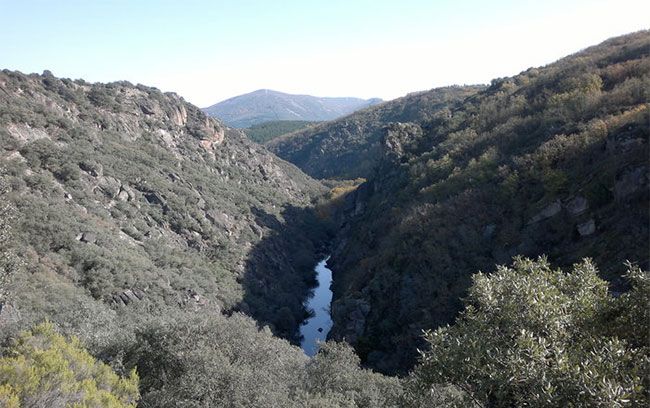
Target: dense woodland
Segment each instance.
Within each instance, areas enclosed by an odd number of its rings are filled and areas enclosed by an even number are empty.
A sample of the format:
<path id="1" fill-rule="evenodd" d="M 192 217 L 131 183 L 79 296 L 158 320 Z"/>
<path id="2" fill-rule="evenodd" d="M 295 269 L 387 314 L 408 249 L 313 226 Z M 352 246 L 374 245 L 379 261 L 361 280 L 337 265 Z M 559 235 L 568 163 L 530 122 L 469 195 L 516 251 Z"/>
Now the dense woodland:
<path id="1" fill-rule="evenodd" d="M 650 401 L 650 287 L 648 243 L 648 141 L 650 134 L 650 33 L 645 31 L 613 39 L 549 65 L 493 81 L 489 86 L 451 87 L 416 94 L 280 137 L 270 148 L 296 165 L 290 164 L 171 93 L 125 82 L 100 84 L 8 71 L 0 71 L 0 406 L 175 407 L 539 407 L 644 406 Z M 313 265 L 323 254 L 332 253 L 334 291 L 332 339 L 310 360 L 297 346 L 300 324 L 308 314 L 302 303 L 315 283 Z"/>
<path id="2" fill-rule="evenodd" d="M 280 121 L 271 121 L 257 124 L 243 130 L 249 138 L 257 143 L 262 144 L 283 135 L 305 128 L 319 122 L 305 121 L 297 121 L 284 120 Z"/>

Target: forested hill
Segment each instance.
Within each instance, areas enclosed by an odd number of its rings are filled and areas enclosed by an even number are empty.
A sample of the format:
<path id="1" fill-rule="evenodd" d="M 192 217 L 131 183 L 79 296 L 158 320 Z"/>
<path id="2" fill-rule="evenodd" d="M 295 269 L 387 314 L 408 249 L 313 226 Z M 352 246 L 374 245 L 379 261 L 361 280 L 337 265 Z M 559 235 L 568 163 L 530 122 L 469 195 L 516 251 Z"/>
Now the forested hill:
<path id="1" fill-rule="evenodd" d="M 602 274 L 619 291 L 626 259 L 648 268 L 648 186 L 650 69 L 650 33 L 646 31 L 612 39 L 541 68 L 532 68 L 516 76 L 494 80 L 486 90 L 450 89 L 452 93 L 465 92 L 465 98 L 449 104 L 437 114 L 433 109 L 407 123 L 392 123 L 382 128 L 381 155 L 375 166 L 363 166 L 363 172 L 344 163 L 360 163 L 369 157 L 367 151 L 357 149 L 368 137 L 367 125 L 353 124 L 364 115 L 377 115 L 379 123 L 397 119 L 389 110 L 387 119 L 381 115 L 390 103 L 288 138 L 274 145 L 274 150 L 319 178 L 369 174 L 369 181 L 348 198 L 349 213 L 331 261 L 334 271 L 333 338 L 352 340 L 365 362 L 386 371 L 405 370 L 413 366 L 416 347 L 422 347 L 421 330 L 453 322 L 476 270 L 493 271 L 496 264 L 509 263 L 513 255 L 537 256 L 545 253 L 554 265 L 570 265 L 586 256 L 594 259 Z M 417 97 L 404 99 L 405 109 L 418 110 Z"/>
<path id="2" fill-rule="evenodd" d="M 272 140 L 266 146 L 279 156 L 295 164 L 308 174 L 316 178 L 352 179 L 370 176 L 381 157 L 381 140 L 384 133 L 383 127 L 392 122 L 425 122 L 439 116 L 449 115 L 450 110 L 461 104 L 465 98 L 483 89 L 483 86 L 451 86 L 413 94 L 356 112 L 343 118 L 313 126 Z"/>
<path id="3" fill-rule="evenodd" d="M 250 139 L 258 143 L 263 144 L 278 137 L 318 123 L 319 122 L 303 121 L 271 121 L 251 126 L 243 130 Z"/>
<path id="4" fill-rule="evenodd" d="M 203 109 L 207 114 L 221 120 L 228 125 L 238 128 L 245 128 L 262 123 L 281 120 L 288 121 L 317 121 L 330 120 L 340 117 L 358 110 L 382 102 L 379 98 L 365 99 L 346 97 L 317 97 L 309 95 L 295 95 L 266 89 L 262 89 L 253 92 L 231 98 Z"/>

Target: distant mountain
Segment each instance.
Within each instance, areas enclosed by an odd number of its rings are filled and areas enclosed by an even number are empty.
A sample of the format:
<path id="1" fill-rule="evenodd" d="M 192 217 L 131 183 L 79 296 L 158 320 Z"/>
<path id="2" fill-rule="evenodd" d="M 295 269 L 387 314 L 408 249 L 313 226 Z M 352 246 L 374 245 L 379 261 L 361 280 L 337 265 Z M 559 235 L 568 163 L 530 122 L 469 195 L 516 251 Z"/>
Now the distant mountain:
<path id="1" fill-rule="evenodd" d="M 382 99 L 374 98 L 365 100 L 360 98 L 344 97 L 318 97 L 307 95 L 293 95 L 266 89 L 262 89 L 246 94 L 234 97 L 203 109 L 204 112 L 223 121 L 227 125 L 239 128 L 246 128 L 256 124 L 272 121 L 283 120 L 322 121 L 335 119 L 366 107 L 380 103 Z"/>

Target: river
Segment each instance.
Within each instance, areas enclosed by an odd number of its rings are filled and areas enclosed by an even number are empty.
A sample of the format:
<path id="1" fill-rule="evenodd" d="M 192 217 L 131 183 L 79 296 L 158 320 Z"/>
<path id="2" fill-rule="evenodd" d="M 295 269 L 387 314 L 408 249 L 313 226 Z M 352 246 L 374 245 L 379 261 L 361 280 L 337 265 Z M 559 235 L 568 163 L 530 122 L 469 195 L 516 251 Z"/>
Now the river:
<path id="1" fill-rule="evenodd" d="M 308 356 L 314 356 L 318 350 L 318 346 L 317 342 L 324 342 L 333 324 L 330 314 L 330 307 L 332 299 L 332 292 L 330 288 L 332 281 L 332 271 L 326 267 L 327 257 L 316 265 L 315 269 L 317 276 L 318 286 L 313 290 L 313 294 L 307 299 L 306 304 L 308 310 L 313 310 L 314 315 L 303 323 L 300 328 L 300 333 L 303 338 L 301 342 L 301 347 Z"/>

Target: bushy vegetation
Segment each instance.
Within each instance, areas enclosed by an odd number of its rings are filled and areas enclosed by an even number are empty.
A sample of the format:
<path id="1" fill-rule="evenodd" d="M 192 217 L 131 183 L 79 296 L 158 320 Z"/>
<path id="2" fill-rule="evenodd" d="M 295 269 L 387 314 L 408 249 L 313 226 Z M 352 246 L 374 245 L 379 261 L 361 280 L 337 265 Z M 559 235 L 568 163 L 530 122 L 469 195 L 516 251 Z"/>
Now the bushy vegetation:
<path id="1" fill-rule="evenodd" d="M 343 118 L 318 124 L 275 138 L 267 143 L 267 147 L 279 156 L 295 164 L 308 174 L 315 178 L 344 180 L 349 179 L 366 178 L 372 175 L 382 156 L 381 144 L 385 126 L 392 122 L 417 122 L 429 120 L 434 117 L 449 115 L 450 109 L 459 104 L 467 97 L 483 89 L 483 86 L 453 86 L 411 94 L 395 100 L 361 110 Z"/>
<path id="2" fill-rule="evenodd" d="M 123 82 L 103 85 L 7 71 L 0 73 L 0 331 L 0 404 L 11 406 L 103 406 L 222 407 L 581 406 L 629 406 L 647 404 L 650 371 L 649 318 L 648 242 L 648 171 L 650 36 L 645 31 L 612 40 L 548 66 L 496 81 L 488 87 L 455 87 L 413 95 L 317 129 L 320 135 L 312 141 L 299 136 L 291 146 L 336 160 L 314 161 L 312 172 L 337 178 L 320 184 L 174 95 Z M 334 337 L 352 342 L 328 342 L 312 360 L 295 347 L 299 325 L 306 315 L 303 300 L 314 283 L 313 263 L 326 250 L 335 223 L 341 228 L 331 261 L 335 270 Z M 567 274 L 551 268 L 547 259 L 517 258 L 512 267 L 495 267 L 517 254 L 533 257 L 543 253 L 563 268 L 591 255 Z M 415 363 L 420 348 L 419 364 L 408 378 L 386 377 L 367 368 L 406 373 Z M 341 180 L 364 173 L 369 179 Z M 623 267 L 625 258 L 642 265 Z M 445 327 L 463 309 L 455 325 Z"/>
<path id="3" fill-rule="evenodd" d="M 3 350 L 0 359 L 0 403 L 6 408 L 31 407 L 105 407 L 118 408 L 135 407 L 139 397 L 138 384 L 138 376 L 133 369 L 127 377 L 121 378 L 107 365 L 98 361 L 85 350 L 76 338 L 67 339 L 55 332 L 52 324 L 43 323 L 21 334 L 10 347 Z"/>
<path id="4" fill-rule="evenodd" d="M 634 266 L 628 266 L 627 277 L 631 285 L 630 291 L 615 297 L 608 293 L 607 282 L 599 278 L 592 262 L 586 261 L 575 265 L 570 273 L 552 269 L 544 257 L 536 261 L 520 258 L 510 267 L 501 266 L 493 275 L 476 274 L 465 302 L 466 308 L 453 326 L 427 332 L 425 336 L 428 346 L 421 354 L 420 364 L 410 378 L 412 389 L 422 395 L 435 394 L 440 384 L 451 384 L 465 392 L 461 406 L 471 406 L 477 403 L 481 406 L 500 407 L 524 406 L 533 407 L 605 407 L 644 406 L 648 403 L 650 380 L 650 314 L 648 304 L 650 297 L 650 275 Z"/>
<path id="5" fill-rule="evenodd" d="M 315 124 L 319 122 L 307 121 L 297 121 L 282 120 L 278 121 L 271 121 L 257 124 L 243 130 L 250 139 L 258 143 L 263 144 L 278 137 L 307 127 Z"/>
<path id="6" fill-rule="evenodd" d="M 650 36 L 647 31 L 613 39 L 542 68 L 532 68 L 514 77 L 494 80 L 489 87 L 417 123 L 395 123 L 385 126 L 382 141 L 384 152 L 367 184 L 360 186 L 350 200 L 355 203 L 345 223 L 344 245 L 330 259 L 335 273 L 334 337 L 352 341 L 364 361 L 385 371 L 406 370 L 416 362 L 415 348 L 423 347 L 420 330 L 448 324 L 462 307 L 461 301 L 471 284 L 471 275 L 477 270 L 490 271 L 519 254 L 530 257 L 547 254 L 550 260 L 563 268 L 591 256 L 604 276 L 618 292 L 625 289 L 623 261 L 630 260 L 645 268 L 649 265 L 648 170 L 650 124 Z M 322 133 L 336 139 L 341 122 L 320 126 Z M 356 161 L 354 147 L 349 148 Z M 362 131 L 353 137 L 363 138 Z"/>
<path id="7" fill-rule="evenodd" d="M 319 406 L 324 407 L 363 407 L 396 406 L 402 388 L 398 379 L 386 377 L 360 368 L 358 359 L 350 347 L 342 344 L 332 344 L 325 346 L 314 360 L 308 359 L 301 350 L 273 336 L 268 328 L 260 331 L 250 318 L 236 314 L 229 318 L 216 316 L 209 320 L 195 317 L 185 320 L 168 321 L 165 325 L 154 323 L 137 331 L 135 338 L 125 356 L 125 365 L 137 367 L 141 378 L 142 399 L 140 407 L 175 407 L 180 405 L 190 407 L 253 407 L 266 406 L 289 407 Z"/>
<path id="8" fill-rule="evenodd" d="M 52 285 L 71 287 L 110 307 L 132 306 L 133 302 L 144 302 L 156 309 L 185 307 L 199 310 L 210 304 L 225 311 L 242 310 L 274 328 L 275 333 L 298 342 L 298 325 L 307 311 L 301 304 L 313 281 L 312 264 L 318 259 L 323 232 L 318 225 L 302 228 L 312 215 L 305 209 L 325 191 L 320 185 L 250 142 L 239 132 L 221 126 L 174 94 L 163 94 L 156 89 L 124 83 L 94 84 L 58 79 L 50 73 L 29 76 L 5 70 L 0 75 L 4 91 L 0 97 L 0 132 L 4 139 L 2 155 L 4 190 L 2 203 L 13 211 L 13 232 L 12 253 L 19 253 L 28 266 L 25 274 L 15 277 L 18 307 L 34 313 L 34 319 L 49 316 L 48 310 L 64 310 L 63 301 L 30 288 Z M 290 218 L 283 217 L 283 212 L 293 212 Z M 283 256 L 291 251 L 296 257 Z M 261 283 L 260 291 L 251 290 Z"/>

